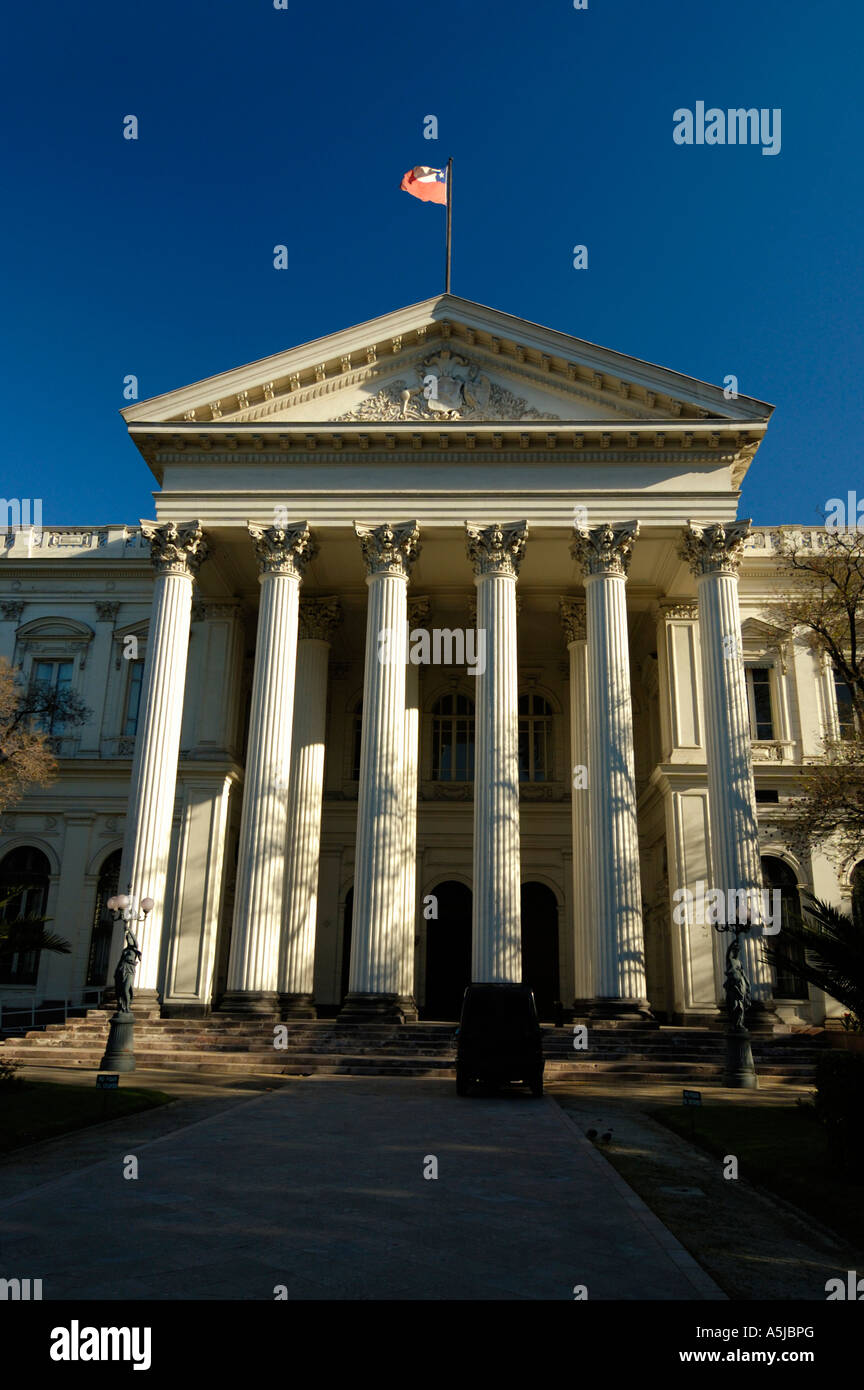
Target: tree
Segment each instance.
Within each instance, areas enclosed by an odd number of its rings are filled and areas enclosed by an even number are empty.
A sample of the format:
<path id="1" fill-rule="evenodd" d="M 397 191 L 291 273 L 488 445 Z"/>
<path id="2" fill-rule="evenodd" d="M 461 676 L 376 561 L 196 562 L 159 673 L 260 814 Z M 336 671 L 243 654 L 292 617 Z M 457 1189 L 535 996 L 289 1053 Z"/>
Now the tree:
<path id="1" fill-rule="evenodd" d="M 825 529 L 816 545 L 808 544 L 802 534 L 790 528 L 781 528 L 779 550 L 782 571 L 790 586 L 771 608 L 786 635 L 802 634 L 812 650 L 829 663 L 835 677 L 848 695 L 848 717 L 841 728 L 841 737 L 824 739 L 824 759 L 805 768 L 800 795 L 791 802 L 790 841 L 802 850 L 830 842 L 843 861 L 856 857 L 864 843 L 864 532 L 853 529 Z"/>
<path id="2" fill-rule="evenodd" d="M 792 919 L 784 926 L 783 941 L 765 942 L 766 955 L 773 967 L 792 971 L 848 1008 L 855 1027 L 864 1030 L 864 933 L 852 917 L 802 889 L 804 916 L 800 919 Z M 790 953 L 789 945 L 803 947 L 804 960 Z"/>
<path id="3" fill-rule="evenodd" d="M 39 914 L 20 915 L 14 911 L 7 917 L 7 910 L 26 890 L 27 884 L 4 888 L 0 901 L 0 962 L 21 951 L 47 951 L 68 955 L 71 950 L 68 942 L 55 934 L 45 930 L 45 923 L 51 919 Z"/>
<path id="4" fill-rule="evenodd" d="M 91 717 L 91 712 L 76 692 L 54 688 L 44 683 L 33 682 L 28 686 L 22 681 L 20 668 L 13 668 L 5 658 L 0 658 L 0 814 L 19 799 L 30 784 L 49 785 L 56 777 L 57 761 L 52 743 L 52 730 L 81 726 Z"/>

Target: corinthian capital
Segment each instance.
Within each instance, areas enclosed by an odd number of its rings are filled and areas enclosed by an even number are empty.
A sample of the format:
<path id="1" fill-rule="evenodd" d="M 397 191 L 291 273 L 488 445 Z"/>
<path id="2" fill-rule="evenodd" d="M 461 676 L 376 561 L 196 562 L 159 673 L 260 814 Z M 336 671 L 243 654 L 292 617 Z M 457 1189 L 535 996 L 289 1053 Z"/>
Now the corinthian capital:
<path id="1" fill-rule="evenodd" d="M 419 551 L 419 526 L 415 520 L 392 527 L 386 523 L 376 527 L 369 527 L 354 522 L 355 533 L 359 539 L 368 575 L 387 573 L 408 578 Z"/>
<path id="2" fill-rule="evenodd" d="M 324 598 L 301 598 L 299 612 L 299 640 L 317 640 L 329 642 L 342 616 L 340 601 L 334 596 Z"/>
<path id="3" fill-rule="evenodd" d="M 716 523 L 703 526 L 688 520 L 679 552 L 697 578 L 706 574 L 735 575 L 740 565 L 744 542 L 750 531 L 751 521 L 747 519 L 724 524 Z"/>
<path id="4" fill-rule="evenodd" d="M 635 520 L 614 527 L 608 523 L 592 528 L 575 527 L 570 553 L 587 575 L 601 574 L 626 576 L 629 570 L 633 545 L 639 534 L 639 522 Z"/>
<path id="5" fill-rule="evenodd" d="M 525 549 L 528 530 L 527 520 L 503 526 L 497 523 L 486 527 L 478 527 L 466 522 L 467 551 L 477 576 L 498 573 L 518 577 Z"/>
<path id="6" fill-rule="evenodd" d="M 567 644 L 577 641 L 586 641 L 586 605 L 584 600 L 562 595 L 559 599 L 559 613 Z"/>
<path id="7" fill-rule="evenodd" d="M 306 521 L 287 527 L 272 526 L 263 528 L 247 520 L 247 528 L 254 544 L 258 562 L 259 574 L 282 575 L 301 579 L 307 565 L 317 551 Z"/>
<path id="8" fill-rule="evenodd" d="M 169 574 L 193 578 L 207 554 L 207 543 L 198 520 L 179 524 L 172 522 L 160 524 L 142 519 L 140 523 L 142 535 L 150 543 L 152 563 L 158 574 Z"/>

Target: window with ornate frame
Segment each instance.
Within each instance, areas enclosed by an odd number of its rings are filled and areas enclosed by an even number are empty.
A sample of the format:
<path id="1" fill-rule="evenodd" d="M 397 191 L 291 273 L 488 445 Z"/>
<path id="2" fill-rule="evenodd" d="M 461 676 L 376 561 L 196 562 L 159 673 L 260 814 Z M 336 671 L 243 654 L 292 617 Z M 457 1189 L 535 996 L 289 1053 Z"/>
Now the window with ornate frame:
<path id="1" fill-rule="evenodd" d="M 35 687 L 39 686 L 61 695 L 71 691 L 73 681 L 74 661 L 70 658 L 52 659 L 44 660 L 35 658 L 31 667 L 31 685 Z M 37 722 L 42 731 L 52 736 L 59 737 L 63 735 L 66 725 L 64 720 L 58 716 L 54 715 L 49 718 L 41 715 Z"/>
<path id="2" fill-rule="evenodd" d="M 122 736 L 134 738 L 137 732 L 142 688 L 143 683 L 144 659 L 140 658 L 129 663 L 129 669 L 127 681 Z"/>
<path id="3" fill-rule="evenodd" d="M 772 692 L 772 666 L 768 664 L 754 664 L 745 666 L 745 674 L 751 739 L 755 741 L 770 741 L 775 739 L 775 723 Z"/>

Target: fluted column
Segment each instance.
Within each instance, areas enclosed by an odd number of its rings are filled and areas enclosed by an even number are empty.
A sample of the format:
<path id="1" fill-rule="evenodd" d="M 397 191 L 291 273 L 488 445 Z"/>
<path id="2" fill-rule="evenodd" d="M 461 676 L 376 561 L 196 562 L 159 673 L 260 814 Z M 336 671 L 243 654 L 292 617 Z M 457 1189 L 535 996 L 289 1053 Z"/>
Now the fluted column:
<path id="1" fill-rule="evenodd" d="M 577 1014 L 593 1002 L 595 995 L 594 966 L 596 950 L 595 935 L 596 922 L 592 894 L 593 872 L 590 849 L 590 806 L 591 787 L 587 774 L 589 763 L 588 692 L 588 667 L 585 601 L 563 596 L 558 603 L 569 655 L 570 730 L 571 757 L 570 761 L 574 935 L 574 995 Z"/>
<path id="2" fill-rule="evenodd" d="M 276 1010 L 277 968 L 284 887 L 288 792 L 297 649 L 299 590 L 302 574 L 314 550 L 307 524 L 264 528 L 247 522 L 258 558 L 260 595 L 230 958 L 224 1009 L 263 1014 Z"/>
<path id="3" fill-rule="evenodd" d="M 571 552 L 584 572 L 587 626 L 590 834 L 596 931 L 595 985 L 599 1011 L 613 1017 L 648 1016 L 647 1008 L 636 804 L 631 690 L 626 601 L 626 580 L 632 548 L 639 529 L 636 521 L 613 528 L 609 524 L 575 531 Z"/>
<path id="4" fill-rule="evenodd" d="M 160 984 L 161 939 L 166 909 L 166 883 L 174 806 L 190 628 L 193 579 L 208 551 L 199 522 L 180 524 L 141 521 L 142 534 L 150 542 L 152 563 L 156 572 L 131 781 L 120 884 L 125 893 L 128 884 L 135 899 L 153 898 L 155 906 L 141 925 L 139 941 L 142 955 L 135 984 L 137 998 L 153 997 Z M 118 952 L 112 948 L 112 969 Z"/>
<path id="5" fill-rule="evenodd" d="M 468 554 L 474 568 L 477 603 L 478 652 L 485 643 L 485 667 L 476 678 L 474 811 L 474 865 L 472 979 L 477 982 L 518 982 L 522 980 L 518 736 L 518 704 L 516 584 L 527 538 L 527 522 L 479 527 L 466 523 Z"/>
<path id="6" fill-rule="evenodd" d="M 736 522 L 703 526 L 688 521 L 681 551 L 697 581 L 709 802 L 713 887 L 728 895 L 730 890 L 761 894 L 762 881 L 738 592 L 738 571 L 744 541 L 750 529 L 749 519 Z M 750 980 L 755 1013 L 771 1013 L 772 974 L 763 954 L 761 929 L 742 937 L 744 968 Z M 751 898 L 753 905 L 761 903 L 761 897 Z"/>
<path id="7" fill-rule="evenodd" d="M 403 887 L 404 891 L 402 936 L 397 953 L 398 958 L 400 1006 L 406 1019 L 417 1020 L 417 1009 L 415 995 L 415 955 L 414 942 L 417 914 L 416 879 L 418 782 L 419 763 L 420 675 L 417 664 L 408 662 L 406 669 L 403 768 L 404 772 L 404 861 Z M 409 635 L 415 628 L 425 626 L 431 607 L 429 597 L 410 597 L 407 603 Z"/>
<path id="8" fill-rule="evenodd" d="M 347 1019 L 375 1016 L 405 1017 L 399 1001 L 404 981 L 402 966 L 405 907 L 405 711 L 407 635 L 407 584 L 418 549 L 419 528 L 414 521 L 394 527 L 386 524 L 373 528 L 354 523 L 367 569 L 368 599 L 352 933 L 349 992 L 339 1017 Z"/>
<path id="9" fill-rule="evenodd" d="M 287 824 L 285 888 L 278 979 L 281 1017 L 316 1017 L 313 992 L 325 744 L 328 667 L 331 636 L 342 615 L 338 599 L 330 598 L 300 600 L 299 628 Z"/>

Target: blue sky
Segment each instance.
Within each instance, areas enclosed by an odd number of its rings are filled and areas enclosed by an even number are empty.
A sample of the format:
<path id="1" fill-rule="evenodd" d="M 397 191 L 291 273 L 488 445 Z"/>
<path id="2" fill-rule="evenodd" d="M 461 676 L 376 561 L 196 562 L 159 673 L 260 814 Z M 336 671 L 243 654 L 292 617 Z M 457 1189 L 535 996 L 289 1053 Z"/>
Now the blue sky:
<path id="1" fill-rule="evenodd" d="M 0 108 L 7 137 L 4 163 L 2 388 L 5 443 L 0 493 L 42 497 L 45 523 L 97 523 L 152 515 L 152 479 L 118 416 L 125 375 L 136 374 L 142 399 L 433 295 L 442 289 L 442 211 L 398 192 L 401 174 L 413 164 L 455 161 L 453 292 L 711 382 L 735 373 L 740 390 L 777 406 L 769 432 L 745 485 L 741 511 L 761 524 L 821 517 L 828 497 L 864 491 L 860 461 L 862 348 L 860 55 L 864 38 L 862 8 L 832 0 L 730 0 L 714 5 L 684 0 L 591 0 L 582 12 L 568 0 L 455 6 L 289 2 L 284 12 L 267 0 L 145 0 L 133 6 L 92 0 L 85 6 L 20 4 L 8 15 Z M 673 110 L 706 106 L 782 109 L 781 153 L 763 156 L 759 147 L 675 145 Z M 589 269 L 572 269 L 572 246 L 588 245 Z M 290 268 L 274 271 L 272 247 L 287 244 Z M 421 138 L 426 114 L 439 118 L 438 142 Z M 139 140 L 121 138 L 126 114 L 139 117 Z"/>

